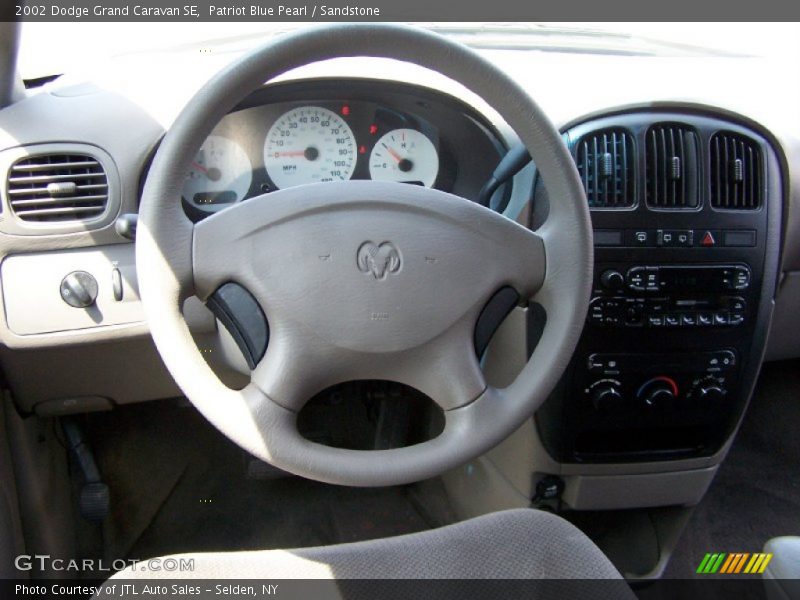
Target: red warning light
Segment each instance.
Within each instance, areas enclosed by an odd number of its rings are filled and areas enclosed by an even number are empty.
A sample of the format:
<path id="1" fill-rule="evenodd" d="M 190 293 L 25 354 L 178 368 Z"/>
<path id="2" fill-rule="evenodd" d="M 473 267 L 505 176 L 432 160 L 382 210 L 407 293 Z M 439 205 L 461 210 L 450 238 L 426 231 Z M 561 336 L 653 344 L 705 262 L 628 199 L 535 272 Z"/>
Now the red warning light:
<path id="1" fill-rule="evenodd" d="M 343 116 L 347 116 L 350 115 L 350 109 L 349 105 L 343 105 L 341 109 L 341 113 Z"/>
<path id="2" fill-rule="evenodd" d="M 369 128 L 369 132 L 372 136 L 373 135 L 377 134 L 378 130 L 378 126 L 376 124 L 372 124 Z"/>
<path id="3" fill-rule="evenodd" d="M 358 150 L 359 154 L 366 154 L 366 150 L 367 151 L 366 147 L 367 146 L 361 145 Z"/>

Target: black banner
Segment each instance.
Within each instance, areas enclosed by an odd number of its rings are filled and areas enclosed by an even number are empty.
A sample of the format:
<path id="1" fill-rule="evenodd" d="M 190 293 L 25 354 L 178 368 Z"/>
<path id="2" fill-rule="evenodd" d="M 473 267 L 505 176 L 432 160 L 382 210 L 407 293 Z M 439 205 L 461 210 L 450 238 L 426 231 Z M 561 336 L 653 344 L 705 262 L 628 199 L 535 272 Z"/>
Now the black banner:
<path id="1" fill-rule="evenodd" d="M 0 583 L 0 598 L 26 598 L 36 600 L 81 600 L 96 597 L 100 598 L 141 600 L 147 598 L 207 600 L 212 599 L 307 600 L 410 600 L 427 598 L 449 600 L 487 600 L 538 599 L 602 598 L 606 600 L 636 597 L 640 600 L 747 599 L 766 599 L 764 583 L 760 577 L 743 576 L 711 577 L 692 579 L 669 579 L 645 583 L 633 583 L 632 588 L 624 581 L 572 579 L 568 580 L 265 580 L 152 579 L 94 581 L 78 580 L 5 580 Z"/>
<path id="2" fill-rule="evenodd" d="M 15 20 L 61 22 L 91 21 L 192 22 L 311 22 L 368 21 L 400 22 L 415 21 L 433 22 L 518 21 L 680 21 L 791 21 L 800 19 L 800 3 L 781 0 L 762 0 L 758 2 L 739 0 L 671 0 L 667 2 L 643 2 L 639 0 L 493 0 L 459 0 L 455 2 L 432 2 L 428 0 L 331 0 L 308 1 L 303 0 L 3 0 L 0 4 L 0 20 Z"/>

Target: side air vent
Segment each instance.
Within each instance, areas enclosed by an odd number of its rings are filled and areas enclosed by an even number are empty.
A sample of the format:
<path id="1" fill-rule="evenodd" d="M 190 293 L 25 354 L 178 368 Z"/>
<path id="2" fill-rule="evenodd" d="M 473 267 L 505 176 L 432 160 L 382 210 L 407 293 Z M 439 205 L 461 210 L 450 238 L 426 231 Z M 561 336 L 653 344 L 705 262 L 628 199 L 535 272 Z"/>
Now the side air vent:
<path id="1" fill-rule="evenodd" d="M 665 123 L 651 126 L 646 133 L 645 176 L 645 190 L 646 204 L 652 208 L 685 209 L 696 208 L 699 204 L 699 151 L 697 134 L 686 125 Z"/>
<path id="2" fill-rule="evenodd" d="M 621 129 L 609 129 L 585 135 L 577 145 L 577 165 L 587 197 L 590 208 L 624 208 L 634 206 L 635 200 L 634 144 L 631 134 Z"/>
<path id="3" fill-rule="evenodd" d="M 8 173 L 7 190 L 9 204 L 17 218 L 29 222 L 55 222 L 92 220 L 104 213 L 108 200 L 108 183 L 106 174 L 100 162 L 91 156 L 82 154 L 44 154 L 21 158 L 12 164 Z"/>
<path id="4" fill-rule="evenodd" d="M 763 199 L 762 174 L 762 156 L 758 144 L 750 138 L 731 132 L 718 132 L 712 137 L 710 145 L 710 173 L 711 205 L 716 208 L 740 210 L 754 210 L 760 208 Z"/>

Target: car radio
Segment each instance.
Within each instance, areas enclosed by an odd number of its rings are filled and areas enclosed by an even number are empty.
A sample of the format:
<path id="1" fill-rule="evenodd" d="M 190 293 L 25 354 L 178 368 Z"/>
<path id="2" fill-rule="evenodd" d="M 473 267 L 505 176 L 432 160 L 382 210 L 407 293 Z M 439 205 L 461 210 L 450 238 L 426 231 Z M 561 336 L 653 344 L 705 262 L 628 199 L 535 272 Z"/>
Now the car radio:
<path id="1" fill-rule="evenodd" d="M 587 319 L 590 324 L 607 327 L 710 327 L 740 326 L 745 322 L 748 304 L 741 294 L 750 287 L 751 271 L 747 265 L 735 265 L 683 265 L 631 266 L 625 271 L 612 268 L 604 270 L 599 277 L 601 291 L 614 295 L 598 295 L 592 299 Z"/>

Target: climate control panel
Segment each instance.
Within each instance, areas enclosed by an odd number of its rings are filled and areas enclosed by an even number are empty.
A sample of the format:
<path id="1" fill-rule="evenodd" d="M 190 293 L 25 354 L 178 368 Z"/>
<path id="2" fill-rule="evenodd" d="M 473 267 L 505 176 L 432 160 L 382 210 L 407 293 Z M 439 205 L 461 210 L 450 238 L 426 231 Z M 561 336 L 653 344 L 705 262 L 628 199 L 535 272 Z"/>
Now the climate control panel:
<path id="1" fill-rule="evenodd" d="M 621 413 L 639 413 L 644 415 L 674 410 L 687 411 L 713 409 L 715 404 L 723 401 L 727 395 L 729 383 L 737 371 L 737 356 L 734 350 L 727 349 L 713 352 L 681 354 L 615 354 L 593 353 L 586 358 L 586 384 L 583 390 L 587 405 L 602 414 Z"/>

